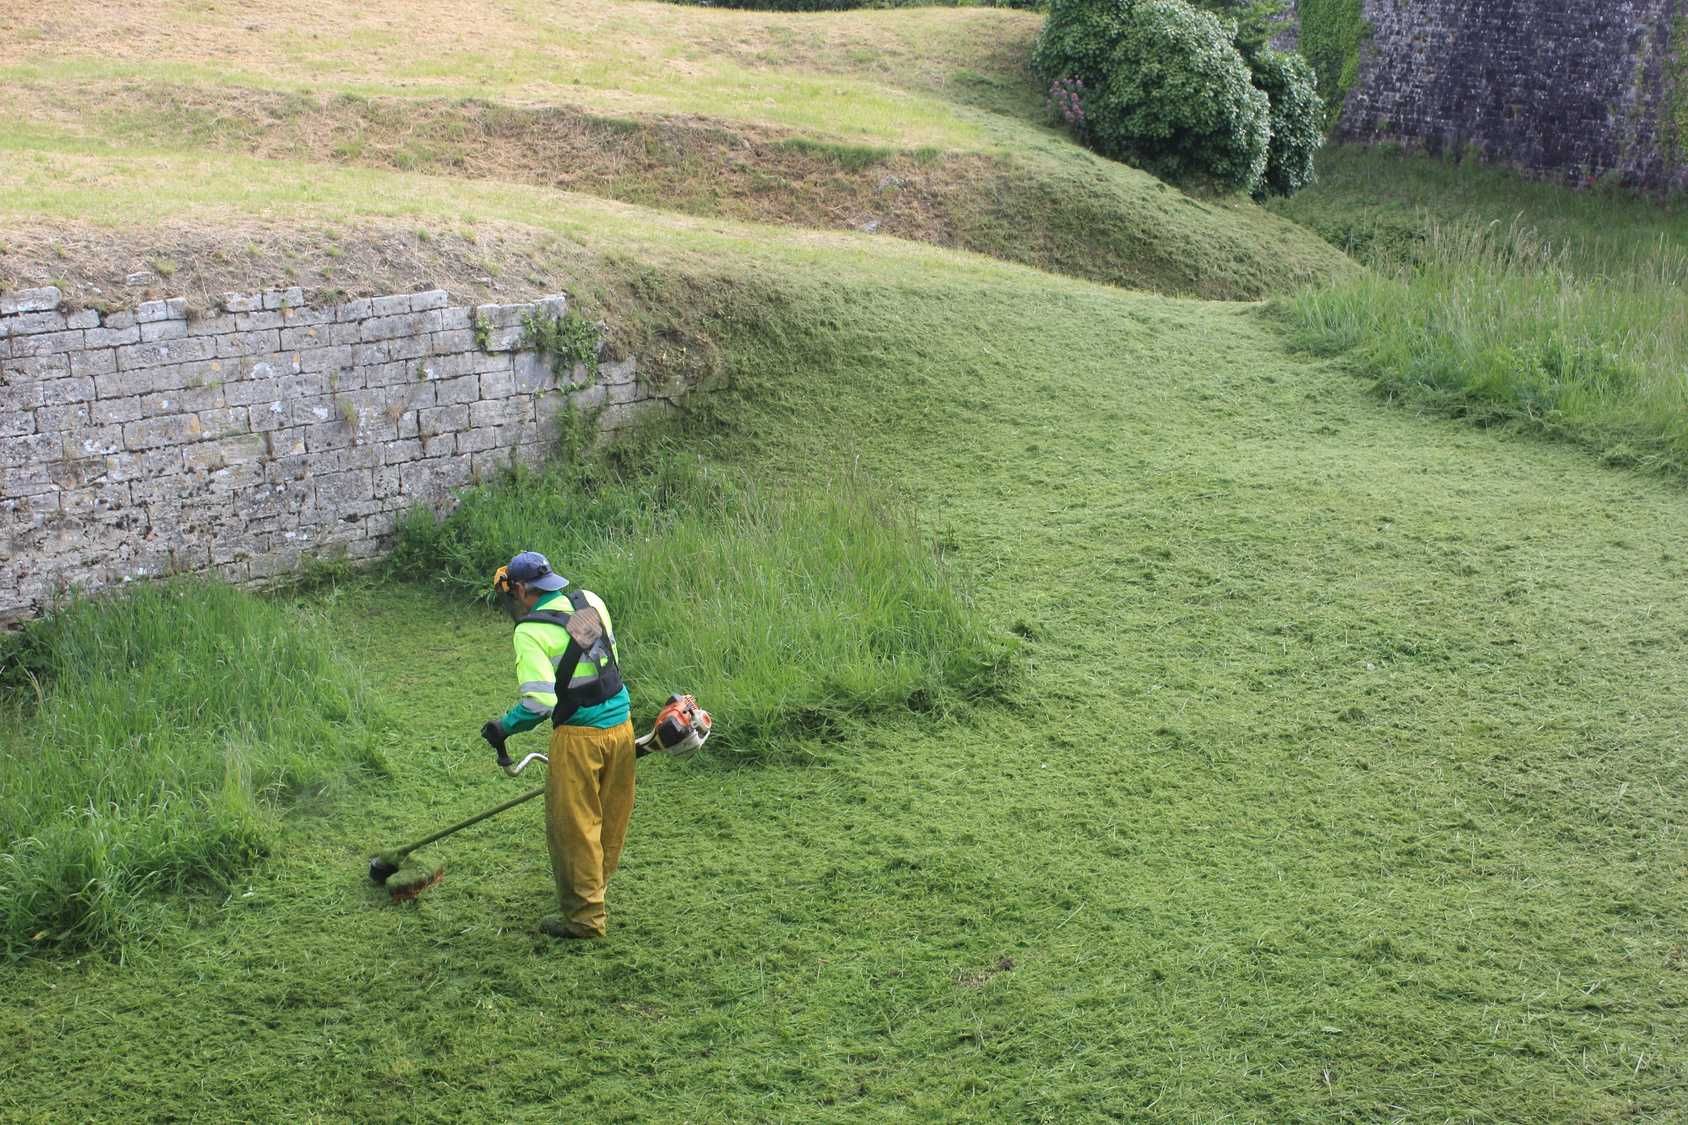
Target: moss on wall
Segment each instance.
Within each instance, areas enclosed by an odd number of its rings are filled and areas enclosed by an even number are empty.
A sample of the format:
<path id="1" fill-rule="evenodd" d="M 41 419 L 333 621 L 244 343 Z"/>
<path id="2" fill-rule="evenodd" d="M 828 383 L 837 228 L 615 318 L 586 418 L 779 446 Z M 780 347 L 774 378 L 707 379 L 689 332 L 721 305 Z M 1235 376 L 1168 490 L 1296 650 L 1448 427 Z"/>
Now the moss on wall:
<path id="1" fill-rule="evenodd" d="M 1370 27 L 1363 14 L 1362 0 L 1300 0 L 1297 6 L 1300 25 L 1300 51 L 1312 64 L 1317 74 L 1319 92 L 1326 102 L 1327 128 L 1334 125 L 1358 73 L 1360 45 L 1370 34 Z"/>

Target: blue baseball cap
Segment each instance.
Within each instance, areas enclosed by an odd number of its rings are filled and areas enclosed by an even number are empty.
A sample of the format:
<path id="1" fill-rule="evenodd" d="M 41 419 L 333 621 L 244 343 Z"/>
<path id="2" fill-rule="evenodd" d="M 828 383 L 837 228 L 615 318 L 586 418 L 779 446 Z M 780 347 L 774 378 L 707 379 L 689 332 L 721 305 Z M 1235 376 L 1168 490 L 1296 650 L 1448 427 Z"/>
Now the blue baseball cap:
<path id="1" fill-rule="evenodd" d="M 513 557 L 507 567 L 507 574 L 510 580 L 543 591 L 560 591 L 569 584 L 568 579 L 554 572 L 545 556 L 539 552 L 525 551 Z"/>

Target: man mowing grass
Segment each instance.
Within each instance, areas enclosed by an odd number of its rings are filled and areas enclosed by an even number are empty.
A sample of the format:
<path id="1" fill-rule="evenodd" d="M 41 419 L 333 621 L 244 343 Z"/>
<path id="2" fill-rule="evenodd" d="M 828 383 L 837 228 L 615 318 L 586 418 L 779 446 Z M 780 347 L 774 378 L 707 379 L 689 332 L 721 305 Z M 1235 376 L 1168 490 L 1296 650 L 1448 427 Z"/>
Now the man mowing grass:
<path id="1" fill-rule="evenodd" d="M 634 802 L 636 754 L 628 694 L 620 673 L 610 615 L 600 597 L 586 590 L 564 593 L 569 581 L 553 572 L 544 554 L 521 552 L 495 574 L 494 593 L 516 623 L 514 638 L 519 699 L 503 717 L 485 723 L 480 735 L 501 753 L 508 736 L 537 727 L 548 715 L 553 722 L 546 793 L 547 839 L 562 912 L 541 919 L 539 930 L 556 938 L 602 938 L 606 933 L 605 885 L 617 867 Z"/>

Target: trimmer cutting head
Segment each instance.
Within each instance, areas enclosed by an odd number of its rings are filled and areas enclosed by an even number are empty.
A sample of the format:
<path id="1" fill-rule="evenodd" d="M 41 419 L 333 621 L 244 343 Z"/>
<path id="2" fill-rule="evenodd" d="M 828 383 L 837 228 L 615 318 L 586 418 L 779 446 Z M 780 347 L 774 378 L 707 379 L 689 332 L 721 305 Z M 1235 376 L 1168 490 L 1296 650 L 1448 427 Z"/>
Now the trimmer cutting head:
<path id="1" fill-rule="evenodd" d="M 376 855 L 369 862 L 369 876 L 372 882 L 387 886 L 393 902 L 408 901 L 439 882 L 443 877 L 443 868 L 430 869 L 407 861 L 408 852 L 389 852 Z"/>

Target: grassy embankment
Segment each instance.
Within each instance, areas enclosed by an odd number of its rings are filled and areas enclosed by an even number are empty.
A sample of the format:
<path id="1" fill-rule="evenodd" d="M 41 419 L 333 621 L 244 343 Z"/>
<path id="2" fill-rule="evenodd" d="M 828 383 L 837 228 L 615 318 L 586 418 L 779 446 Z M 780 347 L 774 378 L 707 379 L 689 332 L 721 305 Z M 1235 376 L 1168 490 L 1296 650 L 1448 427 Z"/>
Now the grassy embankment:
<path id="1" fill-rule="evenodd" d="M 690 213 L 827 229 L 859 229 L 966 249 L 1059 272 L 1163 293 L 1249 299 L 1348 270 L 1347 262 L 1297 227 L 1236 198 L 1198 198 L 1089 153 L 1052 128 L 1024 64 L 1040 17 L 1001 9 L 920 9 L 815 15 L 710 11 L 661 4 L 533 3 L 439 6 L 392 3 L 278 19 L 233 9 L 184 11 L 156 0 L 113 11 L 81 0 L 55 15 L 50 37 L 37 13 L 0 14 L 0 97 L 17 108 L 0 127 L 0 150 L 13 160 L 30 151 L 218 151 L 266 157 L 285 179 L 304 161 L 531 184 Z"/>
<path id="2" fill-rule="evenodd" d="M 858 1117 L 864 1113 L 1068 1119 L 1118 1114 L 1276 1119 L 1328 1116 L 1666 1117 L 1684 1090 L 1680 795 L 1684 517 L 1673 489 L 1596 467 L 1575 453 L 1378 409 L 1361 390 L 1294 356 L 1247 310 L 1133 295 L 893 241 L 729 227 L 517 188 L 442 190 L 430 179 L 340 170 L 317 178 L 320 205 L 271 197 L 276 209 L 320 217 L 348 178 L 421 216 L 474 210 L 559 231 L 682 292 L 725 295 L 706 325 L 731 365 L 710 457 L 761 480 L 826 481 L 847 463 L 899 482 L 985 608 L 1032 635 L 1006 703 L 947 716 L 839 716 L 832 738 L 797 738 L 808 764 L 646 763 L 630 859 L 612 894 L 612 943 L 566 957 L 530 935 L 548 884 L 531 814 L 433 848 L 448 881 L 403 912 L 381 906 L 359 881 L 367 854 L 510 794 L 472 730 L 509 697 L 506 628 L 486 612 L 399 587 L 343 591 L 330 610 L 334 638 L 405 718 L 391 783 L 346 797 L 337 815 L 294 827 L 249 887 L 199 924 L 171 923 L 126 966 L 48 962 L 6 970 L 4 1097 L 12 1115 L 175 1111 L 216 1115 Z M 629 655 L 701 594 L 690 588 L 618 612 Z M 85 216 L 133 212 L 121 183 L 81 191 Z M 233 157 L 178 190 L 209 191 L 252 167 Z M 577 581 L 608 586 L 621 568 L 612 551 Z M 147 207 L 212 217 L 217 208 L 155 195 Z M 163 1043 L 143 1032 L 161 1019 L 185 1029 Z"/>
<path id="3" fill-rule="evenodd" d="M 1275 207 L 1372 265 L 1373 271 L 1309 289 L 1281 306 L 1299 344 L 1317 353 L 1346 355 L 1387 393 L 1490 423 L 1514 423 L 1589 447 L 1609 462 L 1681 472 L 1688 467 L 1688 336 L 1688 212 L 1610 193 L 1576 193 L 1554 185 L 1527 182 L 1508 172 L 1379 152 L 1338 149 L 1323 158 L 1320 185 Z"/>

